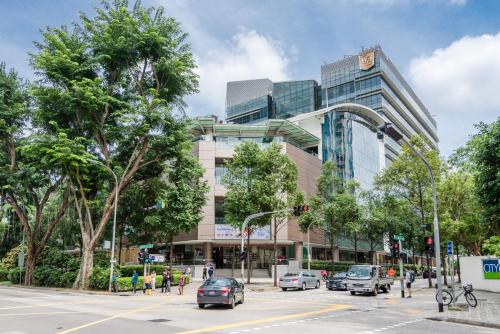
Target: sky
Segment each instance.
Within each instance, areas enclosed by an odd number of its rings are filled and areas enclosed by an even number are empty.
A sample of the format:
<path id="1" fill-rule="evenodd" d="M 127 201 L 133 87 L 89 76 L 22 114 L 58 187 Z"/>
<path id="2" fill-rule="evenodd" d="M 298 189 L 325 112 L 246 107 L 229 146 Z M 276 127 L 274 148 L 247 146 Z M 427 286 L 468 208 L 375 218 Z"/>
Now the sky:
<path id="1" fill-rule="evenodd" d="M 225 90 L 227 81 L 266 78 L 276 81 L 285 80 L 320 79 L 320 65 L 360 52 L 361 48 L 379 44 L 404 76 L 437 121 L 441 154 L 448 157 L 456 148 L 464 145 L 471 134 L 475 133 L 474 124 L 480 122 L 491 122 L 500 116 L 500 1 L 489 0 L 234 0 L 144 0 L 146 6 L 164 6 L 166 14 L 175 18 L 190 35 L 189 40 L 198 65 L 197 71 L 200 76 L 200 93 L 187 98 L 189 114 L 193 116 L 212 114 L 224 118 Z M 0 0 L 0 59 L 30 81 L 36 77 L 30 67 L 27 54 L 35 51 L 33 41 L 40 40 L 40 29 L 70 24 L 78 20 L 80 10 L 91 16 L 100 2 L 92 0 Z"/>

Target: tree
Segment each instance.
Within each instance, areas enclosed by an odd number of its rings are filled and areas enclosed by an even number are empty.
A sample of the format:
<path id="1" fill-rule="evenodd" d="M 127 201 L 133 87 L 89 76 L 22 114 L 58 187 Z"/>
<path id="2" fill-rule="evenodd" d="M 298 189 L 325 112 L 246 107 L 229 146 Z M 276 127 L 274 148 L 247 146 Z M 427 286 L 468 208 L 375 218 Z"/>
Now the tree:
<path id="1" fill-rule="evenodd" d="M 412 241 L 421 240 L 421 227 L 431 223 L 433 213 L 432 196 L 430 176 L 428 171 L 422 162 L 412 151 L 408 144 L 404 144 L 398 157 L 375 178 L 375 186 L 383 192 L 399 198 L 405 199 L 412 207 L 419 217 L 417 221 L 410 219 L 413 224 L 406 229 L 407 235 L 407 240 Z M 439 183 L 441 176 L 443 167 L 439 156 L 439 152 L 431 147 L 422 137 L 415 135 L 409 140 L 409 145 L 411 145 L 421 152 L 433 171 L 435 182 Z M 429 276 L 429 287 L 433 286 Z"/>
<path id="2" fill-rule="evenodd" d="M 165 178 L 164 185 L 159 192 L 158 197 L 166 204 L 165 207 L 159 207 L 144 219 L 144 226 L 147 230 L 158 238 L 158 241 L 168 242 L 170 246 L 170 253 L 169 263 L 172 264 L 173 246 L 173 238 L 183 232 L 188 232 L 192 230 L 199 224 L 203 217 L 203 213 L 202 209 L 206 202 L 206 195 L 209 189 L 207 183 L 203 178 L 204 170 L 198 161 L 192 156 L 190 152 L 185 152 L 183 156 L 179 157 L 171 167 L 169 168 Z"/>
<path id="3" fill-rule="evenodd" d="M 32 57 L 32 64 L 41 78 L 33 89 L 43 120 L 50 119 L 63 129 L 72 138 L 85 138 L 85 151 L 101 163 L 114 170 L 118 177 L 117 185 L 106 170 L 87 159 L 87 164 L 76 168 L 71 172 L 72 194 L 81 228 L 83 249 L 80 270 L 75 283 L 75 287 L 86 288 L 93 265 L 93 254 L 105 231 L 113 211 L 115 193 L 120 193 L 133 183 L 161 175 L 164 161 L 174 161 L 190 145 L 190 136 L 185 119 L 173 115 L 174 108 L 183 106 L 183 96 L 196 92 L 198 82 L 193 58 L 186 40 L 187 36 L 174 19 L 165 16 L 163 8 L 143 8 L 138 1 L 129 11 L 127 1 L 117 0 L 110 4 L 105 1 L 93 19 L 81 13 L 81 25 L 76 25 L 70 30 L 66 28 L 47 28 L 43 33 L 43 41 L 36 44 L 38 51 Z"/>
<path id="4" fill-rule="evenodd" d="M 338 175 L 335 164 L 331 161 L 327 161 L 323 165 L 321 174 L 317 180 L 317 194 L 310 199 L 310 213 L 302 216 L 300 219 L 300 226 L 303 231 L 307 230 L 307 226 L 314 226 L 321 230 L 328 239 L 330 248 L 332 268 L 333 269 L 335 261 L 334 251 L 335 249 L 335 237 L 340 236 L 348 231 L 348 227 L 353 225 L 360 219 L 360 210 L 355 195 L 356 184 L 350 181 L 344 182 Z"/>
<path id="5" fill-rule="evenodd" d="M 2 196 L 1 203 L 8 203 L 16 215 L 23 227 L 27 249 L 27 256 L 25 276 L 25 284 L 31 285 L 37 257 L 41 254 L 56 226 L 64 215 L 68 206 L 69 196 L 69 186 L 68 171 L 74 166 L 82 162 L 85 156 L 80 138 L 71 139 L 49 119 L 42 119 L 40 110 L 33 105 L 27 95 L 26 88 L 14 71 L 7 72 L 4 64 L 0 64 L 0 141 L 1 145 L 0 154 L 0 180 Z M 45 215 L 47 205 L 56 193 L 60 193 L 61 199 L 51 217 Z M 52 133 L 45 130 L 52 127 Z"/>
<path id="6" fill-rule="evenodd" d="M 389 222 L 385 213 L 383 200 L 380 195 L 374 191 L 366 191 L 361 194 L 362 202 L 361 208 L 362 214 L 360 221 L 360 230 L 368 242 L 370 250 L 370 263 L 373 264 L 373 259 L 376 249 L 384 243 L 384 237 L 389 228 Z"/>
<path id="7" fill-rule="evenodd" d="M 262 212 L 271 212 L 288 208 L 294 203 L 297 190 L 297 167 L 282 151 L 282 146 L 274 143 L 262 151 L 256 142 L 250 141 L 237 146 L 232 160 L 227 162 L 228 172 L 225 178 L 224 183 L 228 191 L 225 198 L 224 207 L 228 223 L 241 230 L 242 224 L 246 217 L 252 214 Z M 277 264 L 277 234 L 286 221 L 288 213 L 273 215 L 271 232 L 273 240 L 273 263 Z M 269 226 L 269 215 L 253 220 L 248 228 L 247 249 L 250 249 L 250 237 L 252 228 L 265 226 Z M 250 284 L 250 255 L 247 251 L 247 260 L 249 264 L 247 280 Z M 275 265 L 274 270 L 274 285 L 277 286 L 277 270 Z"/>
<path id="8" fill-rule="evenodd" d="M 482 214 L 483 220 L 483 224 L 487 230 L 487 234 L 491 236 L 500 234 L 500 152 L 497 147 L 500 147 L 500 117 L 490 124 L 480 123 L 475 126 L 479 131 L 467 142 L 466 146 L 458 149 L 452 156 L 450 160 L 454 164 L 472 173 L 475 179 L 475 188 L 478 201 L 481 206 L 484 210 Z"/>
<path id="9" fill-rule="evenodd" d="M 492 255 L 498 257 L 500 257 L 500 236 L 492 236 L 484 242 L 483 246 L 482 246 L 484 254 Z"/>

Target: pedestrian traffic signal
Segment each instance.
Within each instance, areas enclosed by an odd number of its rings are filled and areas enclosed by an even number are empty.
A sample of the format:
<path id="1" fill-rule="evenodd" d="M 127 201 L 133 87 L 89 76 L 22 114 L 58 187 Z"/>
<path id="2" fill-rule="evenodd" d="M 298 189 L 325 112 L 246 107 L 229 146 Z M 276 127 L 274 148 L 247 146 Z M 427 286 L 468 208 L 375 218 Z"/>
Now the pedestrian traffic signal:
<path id="1" fill-rule="evenodd" d="M 240 261 L 244 261 L 245 260 L 247 255 L 245 251 L 243 251 L 240 255 Z"/>
<path id="2" fill-rule="evenodd" d="M 425 236 L 424 239 L 425 251 L 428 253 L 432 253 L 434 246 L 433 237 L 431 236 Z"/>
<path id="3" fill-rule="evenodd" d="M 299 205 L 301 206 L 297 206 L 293 207 L 293 215 L 299 217 L 302 212 L 306 212 L 310 209 L 308 205 Z"/>
<path id="4" fill-rule="evenodd" d="M 396 258 L 400 256 L 399 242 L 397 241 L 393 241 L 392 250 L 393 250 L 392 254 L 393 252 L 393 257 Z"/>
<path id="5" fill-rule="evenodd" d="M 138 254 L 138 260 L 140 264 L 147 263 L 149 263 L 148 262 L 150 258 L 148 249 L 147 248 L 145 249 L 141 249 L 141 250 Z"/>

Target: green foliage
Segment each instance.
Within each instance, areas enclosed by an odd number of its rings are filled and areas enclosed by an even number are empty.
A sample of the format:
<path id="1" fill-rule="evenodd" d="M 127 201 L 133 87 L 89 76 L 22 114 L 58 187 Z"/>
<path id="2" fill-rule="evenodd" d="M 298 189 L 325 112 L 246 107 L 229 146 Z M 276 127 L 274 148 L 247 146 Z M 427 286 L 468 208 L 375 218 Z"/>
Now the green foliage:
<path id="1" fill-rule="evenodd" d="M 484 254 L 491 255 L 498 257 L 500 257 L 500 236 L 492 236 L 483 243 L 482 247 Z"/>
<path id="2" fill-rule="evenodd" d="M 91 274 L 89 278 L 89 283 L 88 285 L 90 289 L 99 290 L 107 290 L 109 287 L 109 280 L 110 272 L 109 268 L 94 267 Z"/>
<path id="3" fill-rule="evenodd" d="M 6 268 L 0 265 L 0 282 L 3 281 L 7 281 L 8 279 L 8 277 L 9 269 Z"/>
<path id="4" fill-rule="evenodd" d="M 99 267 L 105 268 L 110 266 L 110 256 L 106 253 L 104 252 L 94 253 L 94 266 Z"/>
<path id="5" fill-rule="evenodd" d="M 18 264 L 18 256 L 20 252 L 24 249 L 24 252 L 26 252 L 26 246 L 22 245 L 18 245 L 10 250 L 5 256 L 0 263 L 0 266 L 8 270 L 13 269 L 11 268 L 16 268 Z"/>
<path id="6" fill-rule="evenodd" d="M 79 267 L 79 259 L 74 257 L 67 253 L 55 248 L 51 248 L 47 247 L 42 253 L 38 262 L 38 264 L 47 267 L 51 267 L 59 269 L 65 271 L 77 271 Z"/>
<path id="7" fill-rule="evenodd" d="M 317 260 L 319 261 L 311 261 L 311 269 L 314 270 L 326 270 L 329 272 L 335 272 L 335 273 L 347 271 L 350 266 L 355 264 L 355 262 L 353 261 L 340 261 L 336 262 L 332 265 L 331 261 L 321 261 Z M 307 262 L 303 262 L 303 268 L 306 269 L 307 267 Z"/>
<path id="8" fill-rule="evenodd" d="M 8 275 L 8 280 L 15 284 L 20 284 L 18 283 L 23 282 L 23 277 L 24 279 L 25 272 L 24 268 L 20 268 L 16 267 L 9 270 Z"/>
<path id="9" fill-rule="evenodd" d="M 121 277 L 119 278 L 118 279 L 118 290 L 121 291 L 132 291 L 133 289 L 131 277 Z M 173 286 L 178 285 L 179 280 L 181 276 L 184 276 L 185 280 L 185 284 L 189 284 L 190 282 L 190 277 L 186 275 L 183 275 L 177 272 L 173 274 L 173 276 L 174 280 L 172 284 Z M 161 287 L 162 281 L 162 277 L 157 275 L 156 278 L 156 289 L 162 288 Z M 143 276 L 139 276 L 137 286 L 138 290 L 142 289 L 143 283 Z"/>
<path id="10" fill-rule="evenodd" d="M 134 269 L 140 275 L 143 273 L 144 267 L 143 265 L 127 265 L 123 266 L 119 266 L 120 271 L 122 276 L 125 277 L 131 277 L 133 273 Z M 169 266 L 161 265 L 150 265 L 150 272 L 155 271 L 158 275 L 162 275 L 164 271 Z M 173 273 L 182 273 L 176 269 L 172 270 Z"/>
<path id="11" fill-rule="evenodd" d="M 56 287 L 71 288 L 77 274 L 77 270 L 70 271 L 56 267 L 50 266 L 37 266 L 34 272 L 34 284 L 38 286 L 51 287 Z"/>

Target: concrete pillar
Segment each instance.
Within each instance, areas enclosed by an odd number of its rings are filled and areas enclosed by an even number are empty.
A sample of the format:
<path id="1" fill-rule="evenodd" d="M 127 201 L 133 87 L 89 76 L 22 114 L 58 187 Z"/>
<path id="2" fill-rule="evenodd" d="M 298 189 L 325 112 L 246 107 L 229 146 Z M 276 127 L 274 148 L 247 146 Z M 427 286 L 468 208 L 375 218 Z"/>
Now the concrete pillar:
<path id="1" fill-rule="evenodd" d="M 204 258 L 207 264 L 208 261 L 209 262 L 213 261 L 212 247 L 212 243 L 211 242 L 208 242 L 204 243 Z"/>
<path id="2" fill-rule="evenodd" d="M 301 262 L 303 261 L 303 242 L 295 242 L 295 259 Z"/>

